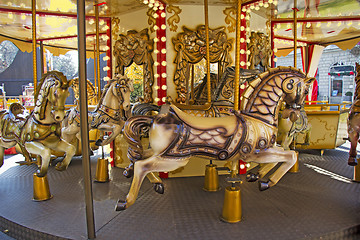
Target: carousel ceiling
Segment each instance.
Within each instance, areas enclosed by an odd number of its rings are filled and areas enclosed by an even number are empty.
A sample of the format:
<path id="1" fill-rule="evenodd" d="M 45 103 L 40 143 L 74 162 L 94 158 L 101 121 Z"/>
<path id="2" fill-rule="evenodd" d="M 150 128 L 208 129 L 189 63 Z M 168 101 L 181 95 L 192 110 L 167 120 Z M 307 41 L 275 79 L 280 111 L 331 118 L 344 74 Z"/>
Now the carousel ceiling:
<path id="1" fill-rule="evenodd" d="M 335 44 L 341 42 L 345 42 L 353 44 L 359 42 L 360 32 L 360 0 L 298 0 L 297 9 L 298 22 L 296 26 L 299 45 L 309 43 L 315 43 L 323 45 Z M 67 48 L 77 48 L 77 14 L 76 0 L 36 0 L 37 21 L 36 19 L 37 40 L 43 40 L 44 44 Z M 293 42 L 293 10 L 294 4 L 293 0 L 244 0 L 243 5 L 247 7 L 242 10 L 250 14 L 254 13 L 268 19 L 272 19 L 274 24 L 275 47 L 279 49 L 291 49 Z M 32 34 L 31 0 L 0 0 L 0 38 L 5 36 L 25 41 L 31 42 Z M 100 45 L 105 48 L 108 37 L 106 33 L 109 27 L 111 17 L 150 7 L 155 7 L 152 0 L 98 0 L 99 14 Z M 94 36 L 96 31 L 94 21 L 94 0 L 85 0 L 87 20 L 86 26 L 87 36 L 87 50 L 94 50 Z M 203 5 L 205 0 L 161 0 L 168 5 Z M 209 6 L 236 6 L 236 0 L 208 0 Z"/>

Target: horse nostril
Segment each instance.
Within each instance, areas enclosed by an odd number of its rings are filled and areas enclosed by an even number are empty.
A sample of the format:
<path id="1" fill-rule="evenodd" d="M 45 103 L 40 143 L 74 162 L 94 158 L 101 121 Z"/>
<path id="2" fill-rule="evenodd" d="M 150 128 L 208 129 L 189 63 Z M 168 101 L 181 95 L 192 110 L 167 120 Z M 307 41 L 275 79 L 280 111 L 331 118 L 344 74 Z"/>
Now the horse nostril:
<path id="1" fill-rule="evenodd" d="M 58 121 L 61 119 L 60 116 L 56 116 L 55 119 Z"/>

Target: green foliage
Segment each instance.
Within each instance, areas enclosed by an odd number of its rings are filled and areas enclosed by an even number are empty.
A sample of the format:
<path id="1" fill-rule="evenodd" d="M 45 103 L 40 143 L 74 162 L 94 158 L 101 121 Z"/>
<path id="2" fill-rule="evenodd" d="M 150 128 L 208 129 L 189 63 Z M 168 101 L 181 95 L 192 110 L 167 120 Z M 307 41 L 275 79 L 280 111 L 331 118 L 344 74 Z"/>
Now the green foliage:
<path id="1" fill-rule="evenodd" d="M 62 72 L 67 78 L 68 79 L 72 79 L 77 72 L 77 64 L 74 63 L 72 55 L 68 53 L 64 54 L 66 55 L 53 56 L 53 69 Z"/>
<path id="2" fill-rule="evenodd" d="M 3 41 L 0 45 L 0 73 L 4 71 L 10 66 L 14 59 L 19 49 L 11 42 L 9 41 Z"/>

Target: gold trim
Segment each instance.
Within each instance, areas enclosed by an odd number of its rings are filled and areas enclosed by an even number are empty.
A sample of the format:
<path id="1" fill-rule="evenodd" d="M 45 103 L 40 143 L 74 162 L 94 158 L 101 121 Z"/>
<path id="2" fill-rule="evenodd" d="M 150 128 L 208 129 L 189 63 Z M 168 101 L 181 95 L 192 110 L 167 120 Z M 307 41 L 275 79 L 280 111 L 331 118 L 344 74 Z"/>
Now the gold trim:
<path id="1" fill-rule="evenodd" d="M 226 17 L 225 18 L 225 23 L 228 24 L 227 30 L 228 28 L 229 33 L 235 32 L 236 28 L 236 8 L 234 7 L 228 7 L 224 9 L 223 12 L 224 13 Z M 230 15 L 235 15 L 235 18 Z"/>
<path id="2" fill-rule="evenodd" d="M 169 13 L 174 13 L 173 15 L 167 18 L 167 22 L 169 26 L 169 30 L 175 32 L 177 31 L 178 26 L 175 24 L 173 23 L 178 23 L 180 22 L 180 18 L 179 15 L 182 11 L 179 6 L 177 6 L 169 5 L 168 7 L 167 5 L 166 11 Z"/>

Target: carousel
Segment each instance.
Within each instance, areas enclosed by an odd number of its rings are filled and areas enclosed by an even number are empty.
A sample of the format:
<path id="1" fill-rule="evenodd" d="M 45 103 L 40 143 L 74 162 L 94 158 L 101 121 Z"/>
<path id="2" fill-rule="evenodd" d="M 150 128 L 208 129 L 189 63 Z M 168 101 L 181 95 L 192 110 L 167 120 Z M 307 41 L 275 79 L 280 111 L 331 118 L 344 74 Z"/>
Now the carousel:
<path id="1" fill-rule="evenodd" d="M 357 62 L 351 71 L 352 96 L 350 101 L 335 103 L 318 99 L 318 89 L 322 87 L 317 74 L 323 51 L 327 46 L 334 45 L 343 50 L 354 48 L 360 41 L 360 2 L 356 0 L 339 1 L 333 0 L 136 0 L 79 1 L 69 0 L 20 0 L 0 4 L 0 43 L 10 41 L 22 52 L 32 53 L 32 66 L 32 82 L 25 86 L 23 95 L 13 98 L 6 97 L 7 86 L 2 76 L 15 76 L 16 72 L 0 75 L 3 109 L 0 113 L 0 192 L 2 199 L 0 210 L 0 239 L 211 239 L 226 238 L 285 239 L 360 239 L 360 169 L 357 158 L 357 146 L 360 130 L 360 66 Z M 47 58 L 64 54 L 76 50 L 77 75 L 67 76 Z M 279 66 L 279 59 L 292 53 L 294 57 L 291 66 Z M 333 65 L 330 75 L 340 74 L 345 69 Z M 75 98 L 74 104 L 68 104 L 69 94 Z"/>

